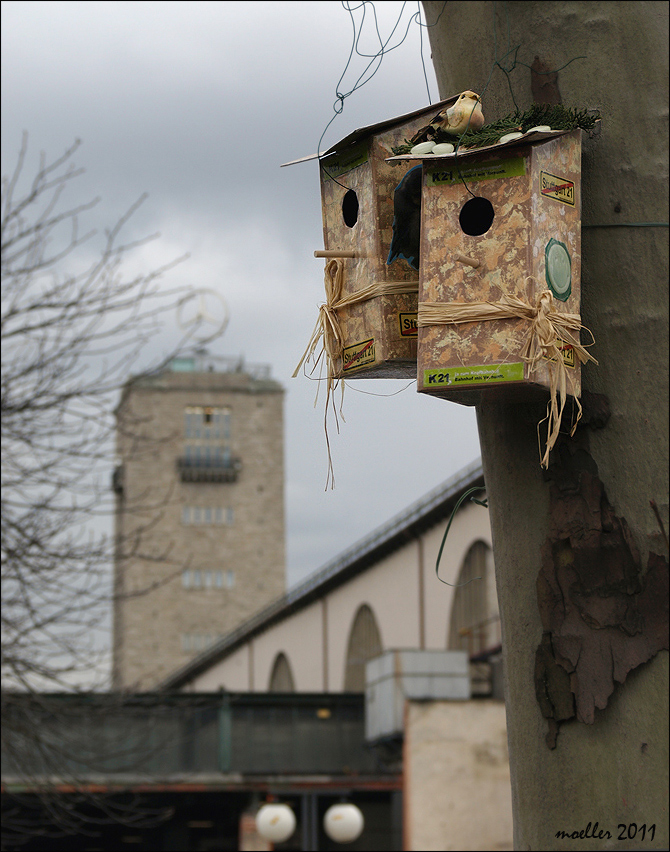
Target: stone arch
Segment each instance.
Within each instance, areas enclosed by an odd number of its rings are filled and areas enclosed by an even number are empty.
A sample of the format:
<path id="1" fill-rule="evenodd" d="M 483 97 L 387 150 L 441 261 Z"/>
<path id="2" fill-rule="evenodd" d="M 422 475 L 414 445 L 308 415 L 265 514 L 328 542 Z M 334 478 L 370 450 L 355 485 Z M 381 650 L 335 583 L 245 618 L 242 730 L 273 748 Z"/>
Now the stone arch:
<path id="1" fill-rule="evenodd" d="M 279 652 L 276 656 L 272 668 L 269 685 L 269 692 L 295 692 L 295 685 L 290 664 L 287 657 L 283 652 Z"/>
<path id="2" fill-rule="evenodd" d="M 491 549 L 483 540 L 473 542 L 466 554 L 458 576 L 449 619 L 447 645 L 448 650 L 466 650 L 470 655 L 477 654 L 490 647 L 495 626 L 492 621 L 497 610 L 496 602 L 490 599 L 496 595 L 491 567 Z"/>
<path id="3" fill-rule="evenodd" d="M 383 653 L 381 637 L 375 616 L 369 604 L 362 604 L 357 611 L 350 630 L 347 649 L 345 668 L 344 692 L 363 692 L 365 688 L 365 662 Z"/>

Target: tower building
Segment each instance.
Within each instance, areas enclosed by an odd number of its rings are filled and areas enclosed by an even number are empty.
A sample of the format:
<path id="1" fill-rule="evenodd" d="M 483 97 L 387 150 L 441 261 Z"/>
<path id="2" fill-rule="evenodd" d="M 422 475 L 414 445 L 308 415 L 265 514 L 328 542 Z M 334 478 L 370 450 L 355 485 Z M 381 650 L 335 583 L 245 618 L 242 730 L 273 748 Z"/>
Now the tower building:
<path id="1" fill-rule="evenodd" d="M 175 360 L 165 372 L 128 381 L 116 412 L 118 462 L 112 482 L 116 495 L 116 533 L 113 681 L 115 689 L 149 689 L 285 591 L 285 569 L 283 441 L 283 387 L 270 377 L 270 368 L 202 354 Z"/>

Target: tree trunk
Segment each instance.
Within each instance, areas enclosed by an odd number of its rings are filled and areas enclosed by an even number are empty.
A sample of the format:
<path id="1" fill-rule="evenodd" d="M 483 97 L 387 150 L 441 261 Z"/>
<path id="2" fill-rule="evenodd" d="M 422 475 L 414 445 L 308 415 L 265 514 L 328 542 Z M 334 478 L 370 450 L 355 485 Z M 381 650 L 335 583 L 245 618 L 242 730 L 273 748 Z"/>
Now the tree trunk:
<path id="1" fill-rule="evenodd" d="M 667 203 L 668 4 L 664 2 L 445 2 L 424 2 L 441 99 L 468 89 L 483 94 L 483 112 L 488 122 L 515 110 L 506 74 L 497 66 L 484 93 L 495 56 L 508 71 L 517 55 L 518 66 L 508 75 L 518 106 L 523 110 L 536 101 L 601 110 L 603 132 L 582 142 L 582 320 L 597 341 L 591 351 L 600 364 L 582 367 L 584 424 L 572 439 L 561 437 L 548 472 L 540 470 L 536 428 L 545 406 L 480 402 L 477 412 L 492 526 L 506 670 L 506 698 L 516 849 L 575 849 L 621 848 L 667 848 L 668 664 L 666 611 L 660 604 L 667 579 L 668 459 L 668 263 Z M 592 227 L 653 222 L 653 227 Z M 572 635 L 560 620 L 574 615 Z M 595 607 L 609 611 L 600 621 L 592 616 Z M 564 650 L 579 647 L 573 660 Z"/>

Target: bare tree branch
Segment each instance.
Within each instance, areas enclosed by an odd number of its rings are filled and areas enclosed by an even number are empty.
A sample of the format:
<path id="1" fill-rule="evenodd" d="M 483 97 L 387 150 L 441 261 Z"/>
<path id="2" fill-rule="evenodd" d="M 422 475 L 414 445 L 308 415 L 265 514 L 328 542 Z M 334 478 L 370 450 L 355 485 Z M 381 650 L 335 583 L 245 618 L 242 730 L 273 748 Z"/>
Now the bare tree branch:
<path id="1" fill-rule="evenodd" d="M 126 540 L 116 539 L 99 521 L 117 510 L 110 484 L 114 461 L 114 408 L 120 391 L 160 328 L 165 312 L 172 311 L 185 289 L 164 286 L 162 279 L 183 257 L 147 273 L 125 276 L 123 267 L 131 252 L 158 236 L 125 239 L 128 223 L 147 196 L 141 196 L 103 236 L 101 248 L 94 253 L 95 230 L 81 225 L 99 201 L 64 204 L 74 180 L 84 172 L 72 164 L 79 140 L 51 163 L 42 153 L 37 174 L 21 196 L 28 142 L 24 133 L 14 172 L 2 180 L 0 265 L 2 281 L 0 406 L 2 438 L 0 561 L 2 577 L 1 656 L 3 687 L 3 748 L 19 756 L 27 740 L 64 775 L 63 744 L 54 743 L 39 729 L 38 712 L 28 716 L 7 698 L 15 689 L 38 696 L 46 691 L 91 689 L 81 678 L 99 665 L 109 649 L 96 647 L 93 636 L 106 622 L 115 594 L 111 569 L 113 559 L 134 556 L 160 563 L 165 569 L 159 584 L 172 581 L 185 567 L 170 560 L 170 541 L 161 553 L 143 551 L 143 538 L 174 495 L 134 500 L 125 510 L 133 514 L 132 532 Z M 194 331 L 172 345 L 169 353 L 157 358 L 142 374 L 160 372 L 188 343 Z M 64 818 L 51 799 L 48 810 L 62 822 Z M 148 593 L 156 586 L 132 590 L 133 595 Z M 29 829 L 17 824 L 14 828 L 19 838 Z M 64 822 L 82 825 L 71 812 Z"/>

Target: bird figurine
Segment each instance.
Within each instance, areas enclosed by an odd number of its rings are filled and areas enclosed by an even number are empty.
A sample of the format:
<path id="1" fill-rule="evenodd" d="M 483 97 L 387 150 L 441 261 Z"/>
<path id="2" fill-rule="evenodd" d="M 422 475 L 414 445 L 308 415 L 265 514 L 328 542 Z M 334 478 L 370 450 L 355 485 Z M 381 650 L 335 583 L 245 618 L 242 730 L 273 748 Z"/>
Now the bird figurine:
<path id="1" fill-rule="evenodd" d="M 435 140 L 444 135 L 460 136 L 467 130 L 477 131 L 484 125 L 484 118 L 481 107 L 481 101 L 480 96 L 469 90 L 460 94 L 457 100 L 453 105 L 442 110 L 431 120 L 430 124 L 420 129 L 410 140 L 412 145 L 425 141 Z"/>
<path id="2" fill-rule="evenodd" d="M 387 261 L 387 266 L 397 259 L 405 259 L 415 270 L 419 271 L 419 255 L 421 224 L 421 207 L 422 165 L 414 167 L 407 172 L 394 191 L 394 209 L 393 236 Z"/>

